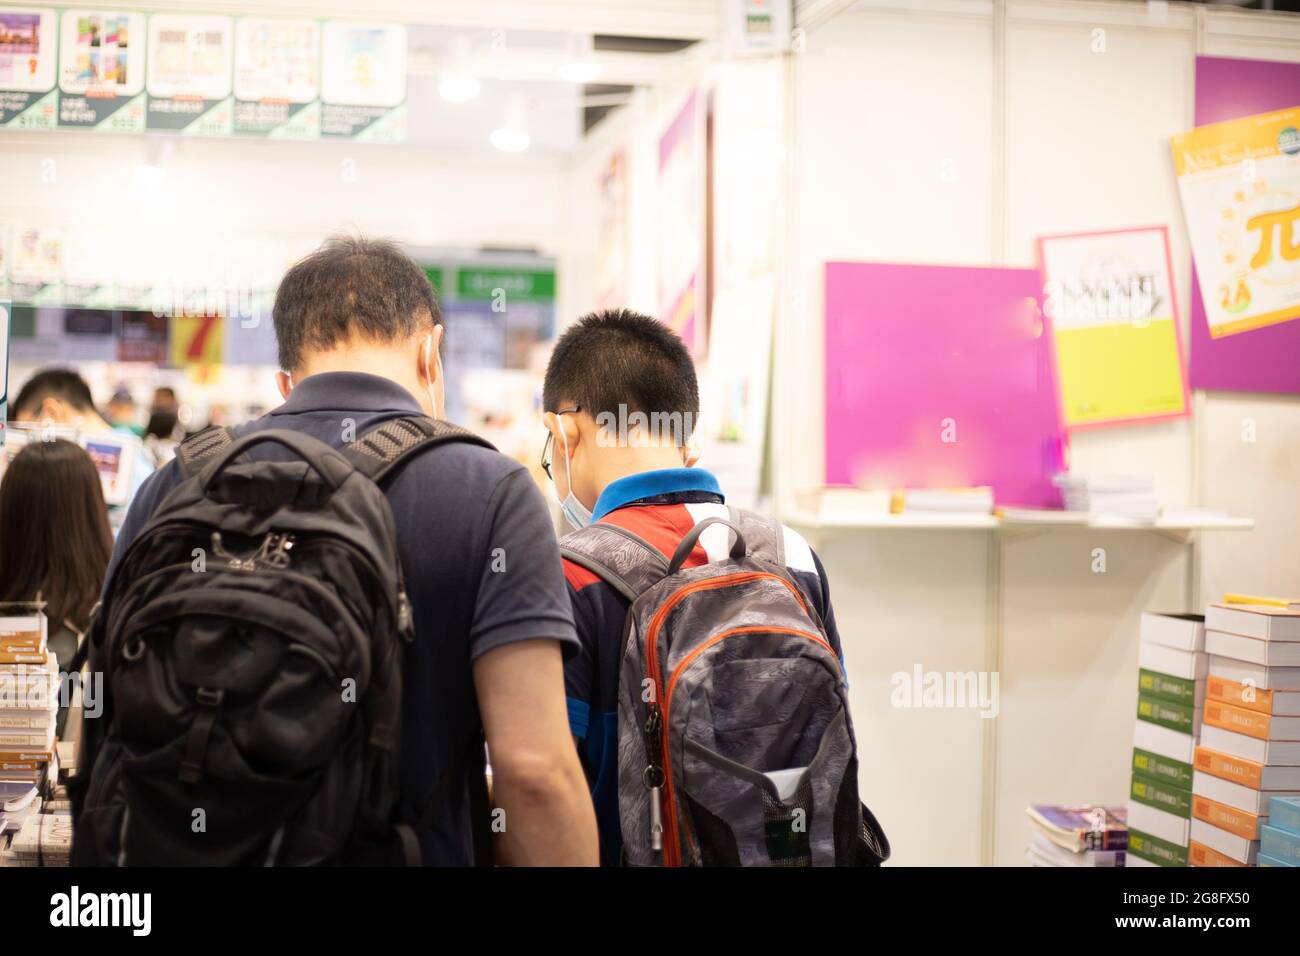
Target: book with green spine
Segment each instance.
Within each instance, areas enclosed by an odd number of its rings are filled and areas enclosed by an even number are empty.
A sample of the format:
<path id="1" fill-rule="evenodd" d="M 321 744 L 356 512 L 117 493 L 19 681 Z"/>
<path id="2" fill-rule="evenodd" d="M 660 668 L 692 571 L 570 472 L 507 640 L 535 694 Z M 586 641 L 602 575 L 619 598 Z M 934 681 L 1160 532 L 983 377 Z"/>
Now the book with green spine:
<path id="1" fill-rule="evenodd" d="M 1184 867 L 1188 865 L 1188 849 L 1136 830 L 1129 829 L 1127 852 L 1130 854 L 1161 866 Z"/>
<path id="2" fill-rule="evenodd" d="M 1190 790 L 1193 782 L 1193 766 L 1189 763 L 1173 759 L 1150 751 L 1135 747 L 1133 751 L 1132 768 L 1134 773 L 1165 782 L 1180 789 Z"/>
<path id="3" fill-rule="evenodd" d="M 1196 681 L 1161 673 L 1143 668 L 1139 672 L 1139 693 L 1153 696 L 1179 703 L 1185 703 L 1196 706 Z"/>
<path id="4" fill-rule="evenodd" d="M 1149 777 L 1136 773 L 1132 778 L 1130 792 L 1131 797 L 1139 802 L 1186 819 L 1191 818 L 1192 798 L 1191 791 L 1171 786 Z"/>
<path id="5" fill-rule="evenodd" d="M 1138 718 L 1181 733 L 1192 734 L 1196 731 L 1196 710 L 1192 705 L 1179 703 L 1140 693 L 1138 699 L 1137 714 Z"/>

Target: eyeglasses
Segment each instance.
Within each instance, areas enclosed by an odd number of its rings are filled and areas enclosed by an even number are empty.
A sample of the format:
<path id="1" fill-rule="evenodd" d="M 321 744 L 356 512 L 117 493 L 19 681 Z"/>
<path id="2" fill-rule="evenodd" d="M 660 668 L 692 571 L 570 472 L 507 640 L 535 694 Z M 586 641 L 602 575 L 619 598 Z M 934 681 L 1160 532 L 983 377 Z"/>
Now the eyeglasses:
<path id="1" fill-rule="evenodd" d="M 552 461 L 553 439 L 553 434 L 548 430 L 541 457 L 540 465 L 549 479 L 553 481 L 554 479 L 551 469 Z M 581 410 L 581 405 L 575 405 L 569 408 L 559 409 L 554 413 L 558 416 L 563 414 L 575 413 Z"/>

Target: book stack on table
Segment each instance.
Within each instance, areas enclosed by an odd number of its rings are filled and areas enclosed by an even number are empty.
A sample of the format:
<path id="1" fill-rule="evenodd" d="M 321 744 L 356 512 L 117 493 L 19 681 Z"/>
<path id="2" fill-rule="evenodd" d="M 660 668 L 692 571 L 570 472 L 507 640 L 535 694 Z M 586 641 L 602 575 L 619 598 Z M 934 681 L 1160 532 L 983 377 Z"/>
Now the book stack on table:
<path id="1" fill-rule="evenodd" d="M 34 784 L 41 782 L 54 753 L 60 682 L 57 656 L 47 648 L 47 621 L 39 605 L 9 604 L 0 606 L 0 781 L 16 781 Z"/>
<path id="2" fill-rule="evenodd" d="M 1031 805 L 1026 812 L 1035 826 L 1026 854 L 1027 862 L 1034 867 L 1118 867 L 1124 865 L 1127 831 L 1124 806 L 1108 807 L 1088 804 L 1078 805 Z"/>
<path id="3" fill-rule="evenodd" d="M 1127 811 L 1129 834 L 1126 866 L 1187 866 L 1193 796 L 1193 758 L 1201 728 L 1206 689 L 1207 662 L 1204 619 L 1202 615 L 1145 613 L 1141 619 L 1137 716 L 1135 726 L 1130 795 Z"/>
<path id="4" fill-rule="evenodd" d="M 1300 795 L 1300 609 L 1285 600 L 1262 604 L 1218 604 L 1207 611 L 1206 648 L 1210 657 L 1202 737 L 1195 755 L 1190 855 L 1193 866 L 1249 866 L 1260 862 L 1263 837 L 1270 829 L 1274 798 Z M 1263 861 L 1272 865 L 1296 865 L 1296 857 L 1286 855 L 1288 846 L 1294 854 L 1297 837 L 1274 825 L 1272 840 L 1282 857 Z M 1287 802 L 1277 804 L 1285 815 Z"/>

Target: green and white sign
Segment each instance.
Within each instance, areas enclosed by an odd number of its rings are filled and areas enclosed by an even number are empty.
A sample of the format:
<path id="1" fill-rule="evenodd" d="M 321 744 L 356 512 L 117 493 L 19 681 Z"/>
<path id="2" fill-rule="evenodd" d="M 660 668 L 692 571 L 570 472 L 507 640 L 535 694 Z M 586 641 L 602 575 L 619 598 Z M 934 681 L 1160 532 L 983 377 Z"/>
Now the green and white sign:
<path id="1" fill-rule="evenodd" d="M 146 18 L 143 13 L 74 9 L 62 13 L 60 37 L 58 126 L 63 127 L 93 129 L 111 132 L 143 132 L 146 124 L 145 70 Z"/>
<path id="2" fill-rule="evenodd" d="M 22 7 L 0 9 L 0 127 L 23 129 L 48 129 L 56 127 L 58 97 L 56 83 L 58 56 L 57 18 L 55 10 L 48 8 Z"/>
<path id="3" fill-rule="evenodd" d="M 199 136 L 227 136 L 233 133 L 232 65 L 233 61 L 233 22 L 230 17 L 169 14 L 156 14 L 149 17 L 146 81 L 148 98 L 146 126 L 150 130 L 163 130 Z"/>
<path id="4" fill-rule="evenodd" d="M 503 267 L 460 268 L 457 273 L 457 297 L 462 300 L 490 300 L 504 296 L 508 301 L 523 302 L 552 302 L 555 296 L 555 274 L 553 270 L 538 270 Z"/>
<path id="5" fill-rule="evenodd" d="M 234 64 L 234 130 L 236 134 L 288 139 L 314 139 L 319 137 L 321 121 L 320 86 L 320 26 L 319 21 L 246 17 L 236 20 Z"/>
<path id="6" fill-rule="evenodd" d="M 396 24 L 355 21 L 136 12 L 91 8 L 0 8 L 0 128 L 33 129 L 77 128 L 119 133 L 165 131 L 204 137 L 244 136 L 301 140 L 331 139 L 384 143 L 405 142 L 408 130 L 406 95 L 406 27 Z"/>

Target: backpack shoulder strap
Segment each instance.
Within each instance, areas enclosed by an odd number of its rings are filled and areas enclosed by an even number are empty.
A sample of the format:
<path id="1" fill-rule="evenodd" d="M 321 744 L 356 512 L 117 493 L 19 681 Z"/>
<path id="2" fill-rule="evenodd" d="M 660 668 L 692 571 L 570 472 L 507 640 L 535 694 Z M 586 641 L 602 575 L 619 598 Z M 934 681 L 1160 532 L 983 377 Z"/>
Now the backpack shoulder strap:
<path id="1" fill-rule="evenodd" d="M 663 578 L 668 572 L 669 562 L 660 551 L 633 532 L 611 524 L 596 523 L 567 535 L 560 542 L 561 556 L 596 574 L 612 586 L 631 602 Z"/>
<path id="2" fill-rule="evenodd" d="M 779 521 L 750 511 L 728 506 L 731 522 L 740 528 L 747 546 L 747 552 L 751 555 L 770 562 L 784 568 L 786 564 L 784 543 L 785 531 Z"/>
<path id="3" fill-rule="evenodd" d="M 464 442 L 495 450 L 495 446 L 481 437 L 459 426 L 426 416 L 411 415 L 388 420 L 368 430 L 355 441 L 344 445 L 340 451 L 356 468 L 376 483 L 380 483 L 396 467 L 411 455 L 430 446 L 453 442 Z"/>
<path id="4" fill-rule="evenodd" d="M 213 457 L 223 452 L 233 444 L 235 439 L 232 429 L 221 427 L 210 427 L 188 438 L 177 447 L 176 460 L 182 480 L 188 479 L 199 473 L 207 462 Z"/>

